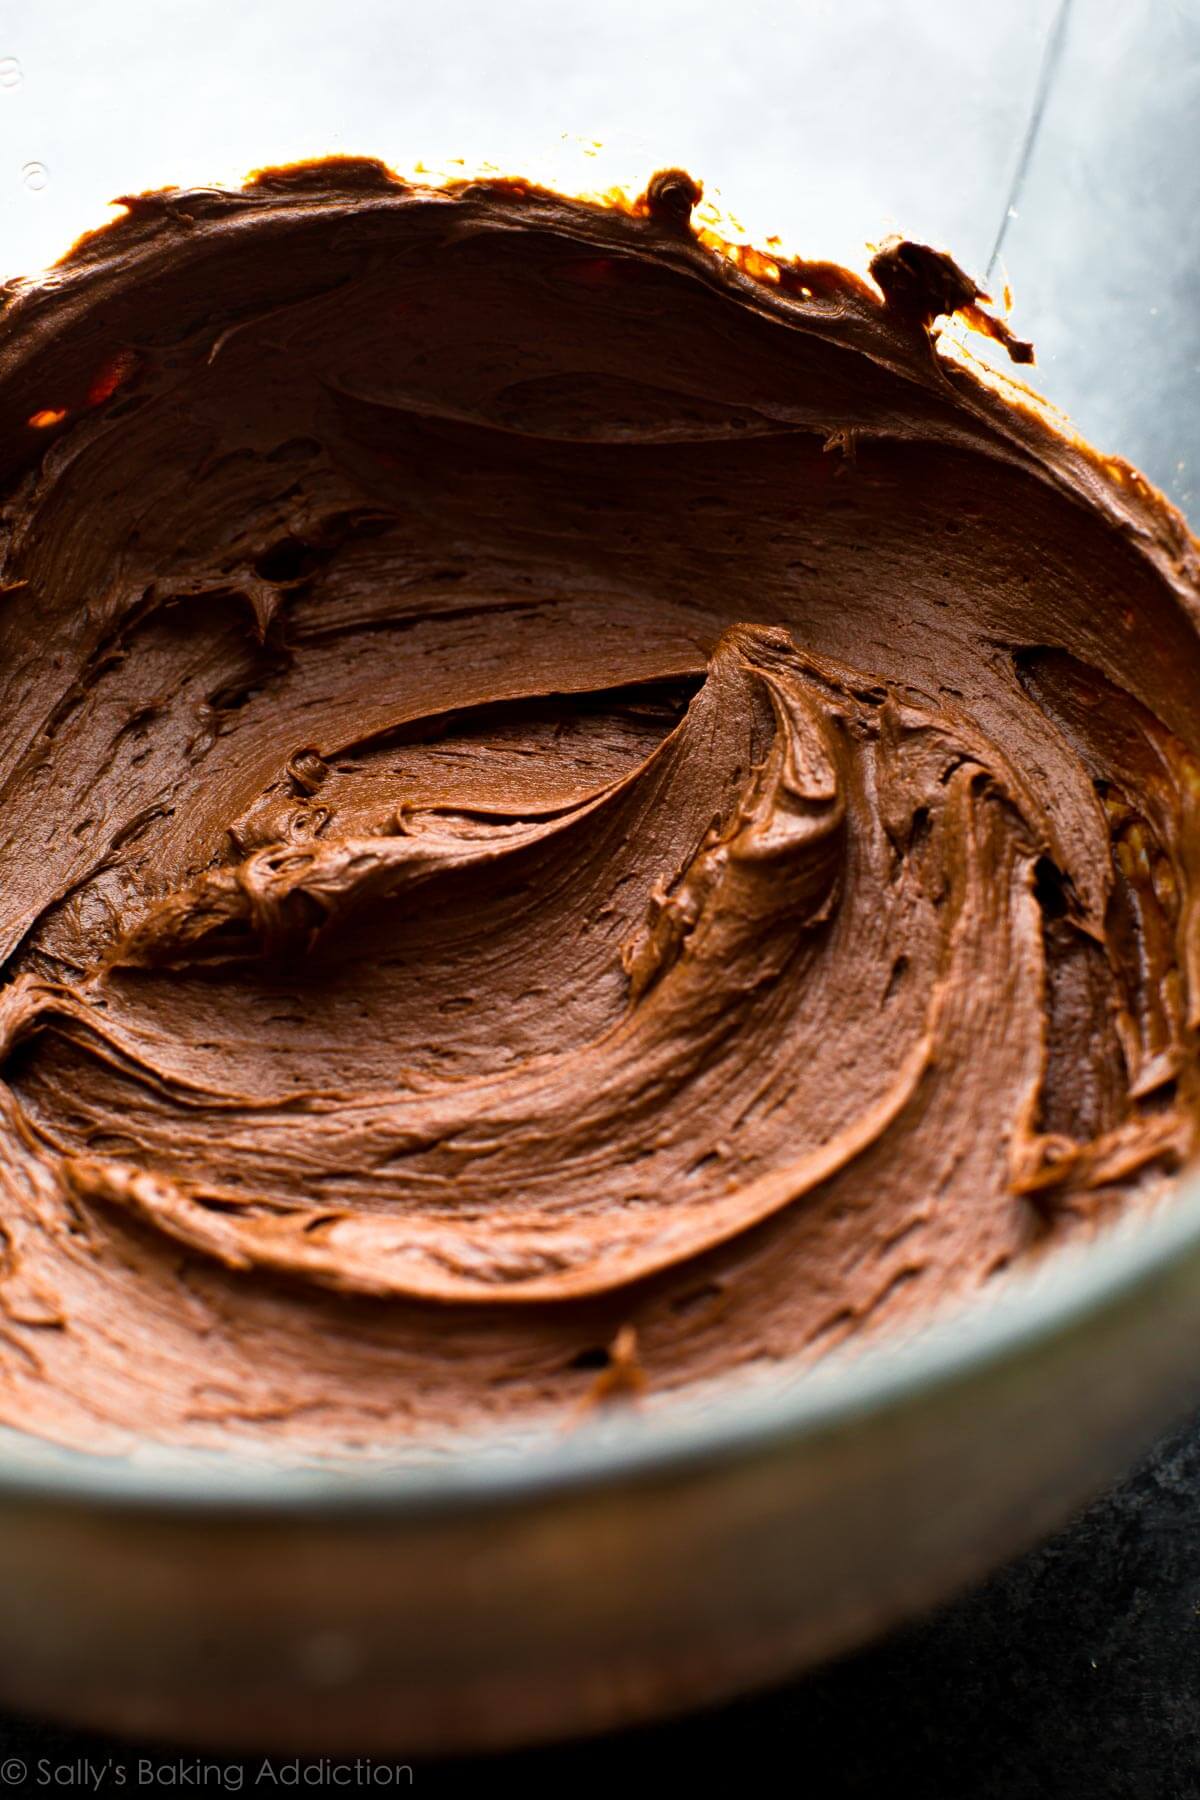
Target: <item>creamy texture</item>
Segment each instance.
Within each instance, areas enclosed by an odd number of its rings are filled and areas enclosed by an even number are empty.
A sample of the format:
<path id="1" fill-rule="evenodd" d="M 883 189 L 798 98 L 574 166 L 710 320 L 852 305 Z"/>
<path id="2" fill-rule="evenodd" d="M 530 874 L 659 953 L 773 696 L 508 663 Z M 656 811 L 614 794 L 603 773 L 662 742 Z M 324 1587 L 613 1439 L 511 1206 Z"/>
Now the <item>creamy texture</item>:
<path id="1" fill-rule="evenodd" d="M 1193 1148 L 1197 1092 L 1200 678 L 1197 560 L 1184 526 L 1135 474 L 1055 432 L 1018 390 L 1001 392 L 935 350 L 933 316 L 980 300 L 948 260 L 899 244 L 876 258 L 879 292 L 830 265 L 727 259 L 691 236 L 688 178 L 660 176 L 633 214 L 499 183 L 446 193 L 406 189 L 373 164 L 337 162 L 265 175 L 243 192 L 146 195 L 41 283 L 14 284 L 0 319 L 3 515 L 0 622 L 0 1419 L 70 1441 L 383 1449 L 480 1425 L 569 1418 L 592 1389 L 655 1395 L 894 1325 L 1168 1185 Z"/>

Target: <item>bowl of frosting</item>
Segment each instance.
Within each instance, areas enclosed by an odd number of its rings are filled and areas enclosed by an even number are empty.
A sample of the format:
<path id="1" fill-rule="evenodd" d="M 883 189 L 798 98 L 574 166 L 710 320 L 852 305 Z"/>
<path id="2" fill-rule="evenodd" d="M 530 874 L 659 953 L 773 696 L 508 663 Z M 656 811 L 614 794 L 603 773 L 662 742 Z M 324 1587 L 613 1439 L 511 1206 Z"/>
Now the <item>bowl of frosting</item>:
<path id="1" fill-rule="evenodd" d="M 1032 354 L 947 254 L 897 238 L 864 273 L 723 243 L 696 225 L 697 182 L 667 168 L 633 202 L 588 203 L 509 178 L 416 186 L 363 159 L 264 170 L 244 187 L 145 193 L 42 277 L 9 284 L 0 316 L 0 844 L 0 1485 L 5 1699 L 97 1725 L 234 1746 L 421 1749 L 501 1744 L 648 1717 L 784 1675 L 930 1602 L 1053 1524 L 1193 1391 L 1200 1218 L 1189 1184 L 1200 1090 L 1200 551 L 1179 514 L 1128 464 L 1090 449 L 1016 374 Z M 968 327 L 1009 349 L 1013 373 L 972 357 Z"/>

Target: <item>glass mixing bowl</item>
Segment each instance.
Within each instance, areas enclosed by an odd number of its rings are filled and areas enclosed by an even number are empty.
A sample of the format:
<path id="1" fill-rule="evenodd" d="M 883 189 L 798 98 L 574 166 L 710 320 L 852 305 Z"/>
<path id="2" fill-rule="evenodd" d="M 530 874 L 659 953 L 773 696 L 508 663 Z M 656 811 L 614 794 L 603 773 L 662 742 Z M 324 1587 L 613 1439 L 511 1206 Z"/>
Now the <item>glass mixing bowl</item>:
<path id="1" fill-rule="evenodd" d="M 116 1730 L 263 1748 L 413 1751 L 511 1742 L 650 1716 L 766 1680 L 858 1640 L 959 1584 L 1053 1525 L 1200 1390 L 1200 1192 L 1194 1180 L 1170 1212 L 1012 1279 L 997 1298 L 837 1366 L 645 1420 L 619 1417 L 522 1456 L 481 1445 L 436 1463 L 365 1471 L 259 1466 L 220 1457 L 89 1458 L 6 1432 L 0 1445 L 0 1692 L 6 1702 Z M 806 252 L 861 261 L 861 244 L 893 230 L 946 246 L 993 291 L 1012 281 L 1015 325 L 1041 349 L 1039 384 L 1102 447 L 1125 453 L 1186 508 L 1200 454 L 1198 248 L 1187 228 L 1200 207 L 1200 7 L 1195 0 L 1024 0 L 958 17 L 919 0 L 713 5 L 614 0 L 601 9 L 516 0 L 502 10 L 463 0 L 424 10 L 353 0 L 339 5 L 65 0 L 9 20 L 0 39 L 0 274 L 46 265 L 119 194 L 172 182 L 236 181 L 251 166 L 340 150 L 436 167 L 458 157 L 591 188 L 681 162 L 710 184 L 755 237 L 775 230 Z"/>

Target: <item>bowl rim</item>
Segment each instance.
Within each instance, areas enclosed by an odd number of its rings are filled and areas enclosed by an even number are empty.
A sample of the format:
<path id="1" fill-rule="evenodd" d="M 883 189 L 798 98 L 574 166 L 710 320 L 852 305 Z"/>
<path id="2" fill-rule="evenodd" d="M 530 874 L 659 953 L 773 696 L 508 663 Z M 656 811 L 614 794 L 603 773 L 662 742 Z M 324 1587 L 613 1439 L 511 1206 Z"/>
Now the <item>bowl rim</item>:
<path id="1" fill-rule="evenodd" d="M 373 1514 L 400 1521 L 549 1503 L 560 1497 L 698 1479 L 780 1455 L 798 1455 L 828 1433 L 861 1430 L 883 1415 L 949 1395 L 1033 1356 L 1137 1299 L 1147 1300 L 1162 1280 L 1200 1272 L 1200 1174 L 1195 1174 L 1150 1216 L 1126 1216 L 1090 1241 L 1053 1249 L 1042 1263 L 1008 1272 L 992 1295 L 962 1295 L 909 1334 L 889 1336 L 805 1370 L 764 1375 L 749 1384 L 727 1382 L 702 1398 L 684 1394 L 658 1411 L 622 1413 L 519 1449 L 481 1433 L 463 1439 L 439 1460 L 379 1463 L 312 1459 L 295 1463 L 223 1450 L 162 1450 L 150 1444 L 116 1455 L 63 1446 L 12 1427 L 0 1427 L 0 1505 L 37 1501 L 117 1511 L 148 1510 L 180 1517 L 234 1513 L 303 1519 Z"/>

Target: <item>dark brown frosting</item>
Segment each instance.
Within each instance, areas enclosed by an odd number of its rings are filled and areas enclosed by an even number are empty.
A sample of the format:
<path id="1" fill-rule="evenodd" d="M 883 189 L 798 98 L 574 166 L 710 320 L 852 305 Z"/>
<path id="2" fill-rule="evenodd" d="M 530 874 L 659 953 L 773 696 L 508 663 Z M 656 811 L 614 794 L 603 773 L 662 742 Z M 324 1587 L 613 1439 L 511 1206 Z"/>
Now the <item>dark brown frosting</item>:
<path id="1" fill-rule="evenodd" d="M 117 1448 L 131 1439 L 345 1450 L 574 1414 L 608 1358 L 606 1391 L 664 1395 L 743 1367 L 793 1361 L 913 1316 L 1170 1185 L 1194 1145 L 1200 993 L 1200 588 L 1193 540 L 1137 474 L 1056 430 L 1030 395 L 937 349 L 935 316 L 954 308 L 1008 338 L 950 259 L 901 243 L 876 257 L 876 288 L 833 266 L 723 253 L 692 235 L 693 183 L 667 171 L 633 210 L 578 203 L 512 183 L 414 190 L 367 162 L 269 172 L 243 191 L 144 195 L 42 280 L 11 284 L 0 320 L 0 968 L 0 1420 L 66 1440 Z"/>

